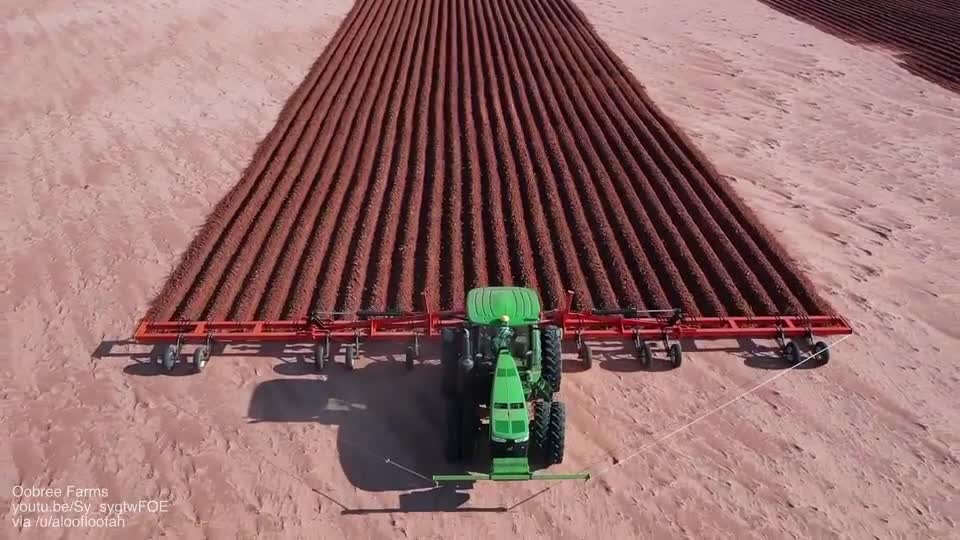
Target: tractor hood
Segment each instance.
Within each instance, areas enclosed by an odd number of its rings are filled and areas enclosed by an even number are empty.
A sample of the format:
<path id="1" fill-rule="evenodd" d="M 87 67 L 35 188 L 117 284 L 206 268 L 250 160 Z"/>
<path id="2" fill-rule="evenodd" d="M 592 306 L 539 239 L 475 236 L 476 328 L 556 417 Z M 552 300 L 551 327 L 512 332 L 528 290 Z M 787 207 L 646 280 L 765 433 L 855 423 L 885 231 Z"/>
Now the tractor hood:
<path id="1" fill-rule="evenodd" d="M 498 354 L 490 404 L 490 434 L 492 439 L 499 442 L 512 441 L 526 441 L 529 436 L 529 419 L 523 388 L 515 360 L 507 350 L 501 350 Z"/>
<path id="2" fill-rule="evenodd" d="M 539 322 L 541 308 L 539 298 L 536 292 L 531 289 L 522 287 L 485 287 L 470 290 L 467 297 L 466 309 L 469 321 L 473 324 L 487 326 L 491 325 L 526 326 Z"/>

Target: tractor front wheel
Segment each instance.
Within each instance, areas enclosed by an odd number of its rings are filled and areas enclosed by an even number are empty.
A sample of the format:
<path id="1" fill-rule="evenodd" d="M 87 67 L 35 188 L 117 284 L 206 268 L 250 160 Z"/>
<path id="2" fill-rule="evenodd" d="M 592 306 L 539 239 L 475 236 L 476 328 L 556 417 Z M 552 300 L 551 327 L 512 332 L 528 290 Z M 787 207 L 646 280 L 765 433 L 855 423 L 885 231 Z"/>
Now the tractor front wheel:
<path id="1" fill-rule="evenodd" d="M 551 392 L 558 392 L 560 388 L 562 372 L 562 354 L 560 329 L 555 326 L 547 326 L 541 329 L 541 376 L 546 383 Z"/>
<path id="2" fill-rule="evenodd" d="M 546 446 L 546 463 L 548 466 L 562 463 L 564 454 L 565 442 L 565 405 L 561 402 L 553 402 L 550 407 L 549 423 L 548 424 Z"/>

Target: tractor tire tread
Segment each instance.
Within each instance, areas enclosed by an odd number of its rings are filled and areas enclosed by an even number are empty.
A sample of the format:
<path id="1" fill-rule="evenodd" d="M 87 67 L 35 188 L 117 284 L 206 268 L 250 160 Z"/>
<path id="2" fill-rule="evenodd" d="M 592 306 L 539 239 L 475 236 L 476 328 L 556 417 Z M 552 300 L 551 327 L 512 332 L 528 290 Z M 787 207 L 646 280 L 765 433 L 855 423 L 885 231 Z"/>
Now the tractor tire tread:
<path id="1" fill-rule="evenodd" d="M 547 384 L 549 389 L 553 392 L 559 392 L 562 375 L 562 354 L 560 330 L 557 326 L 546 326 L 541 329 L 541 377 Z"/>

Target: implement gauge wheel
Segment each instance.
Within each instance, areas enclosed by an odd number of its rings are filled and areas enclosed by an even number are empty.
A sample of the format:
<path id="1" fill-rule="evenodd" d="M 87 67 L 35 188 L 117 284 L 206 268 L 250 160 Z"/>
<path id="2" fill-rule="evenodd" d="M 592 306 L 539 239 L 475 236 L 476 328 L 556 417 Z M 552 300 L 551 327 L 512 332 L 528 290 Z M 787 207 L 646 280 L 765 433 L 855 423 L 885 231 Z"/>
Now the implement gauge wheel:
<path id="1" fill-rule="evenodd" d="M 680 367 L 682 363 L 682 349 L 680 343 L 675 343 L 670 345 L 668 352 L 668 356 L 670 363 L 671 367 L 675 369 Z"/>
<path id="2" fill-rule="evenodd" d="M 315 367 L 317 371 L 321 371 L 325 368 L 326 360 L 326 352 L 325 347 L 323 343 L 317 343 L 315 347 L 314 354 L 314 359 Z"/>
<path id="3" fill-rule="evenodd" d="M 814 360 L 823 365 L 828 363 L 830 358 L 830 354 L 829 347 L 824 341 L 819 341 L 814 344 L 813 349 Z"/>
<path id="4" fill-rule="evenodd" d="M 584 365 L 584 369 L 587 370 L 591 369 L 593 364 L 592 353 L 592 347 L 584 346 L 581 352 L 581 359 Z"/>
<path id="5" fill-rule="evenodd" d="M 413 370 L 415 365 L 414 363 L 417 355 L 413 346 L 407 348 L 405 356 L 405 363 L 407 370 Z"/>
<path id="6" fill-rule="evenodd" d="M 792 366 L 798 365 L 801 361 L 801 353 L 800 348 L 795 341 L 790 341 L 784 346 L 783 353 L 785 360 Z"/>
<path id="7" fill-rule="evenodd" d="M 346 348 L 345 355 L 345 362 L 347 369 L 351 370 L 355 370 L 355 357 L 357 352 L 355 346 L 351 345 Z"/>
<path id="8" fill-rule="evenodd" d="M 177 349 L 175 345 L 168 345 L 164 350 L 161 359 L 162 366 L 166 372 L 172 372 L 178 360 Z"/>
<path id="9" fill-rule="evenodd" d="M 202 346 L 197 348 L 194 352 L 192 361 L 194 369 L 197 373 L 202 372 L 205 366 L 209 360 L 210 352 L 206 346 Z"/>
<path id="10" fill-rule="evenodd" d="M 639 362 L 642 368 L 646 369 L 650 368 L 652 364 L 653 356 L 652 350 L 648 342 L 643 341 L 637 349 L 637 353 Z"/>

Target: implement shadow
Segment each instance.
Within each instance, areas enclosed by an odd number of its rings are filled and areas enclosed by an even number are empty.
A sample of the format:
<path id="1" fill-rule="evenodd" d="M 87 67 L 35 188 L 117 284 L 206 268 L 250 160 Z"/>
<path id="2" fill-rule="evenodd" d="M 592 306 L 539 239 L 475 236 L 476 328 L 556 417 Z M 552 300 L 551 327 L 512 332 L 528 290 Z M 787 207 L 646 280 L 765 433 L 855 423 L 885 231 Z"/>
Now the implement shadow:
<path id="1" fill-rule="evenodd" d="M 755 369 L 772 370 L 780 370 L 793 369 L 802 370 L 819 368 L 827 363 L 821 360 L 809 360 L 797 366 L 793 366 L 787 362 L 778 346 L 758 343 L 751 339 L 742 338 L 734 340 L 725 340 L 736 344 L 734 345 L 726 345 L 721 342 L 714 342 L 704 345 L 694 342 L 684 343 L 684 350 L 694 352 L 721 352 L 728 353 L 742 360 L 744 365 Z M 806 353 L 802 353 L 802 358 L 806 357 Z"/>

